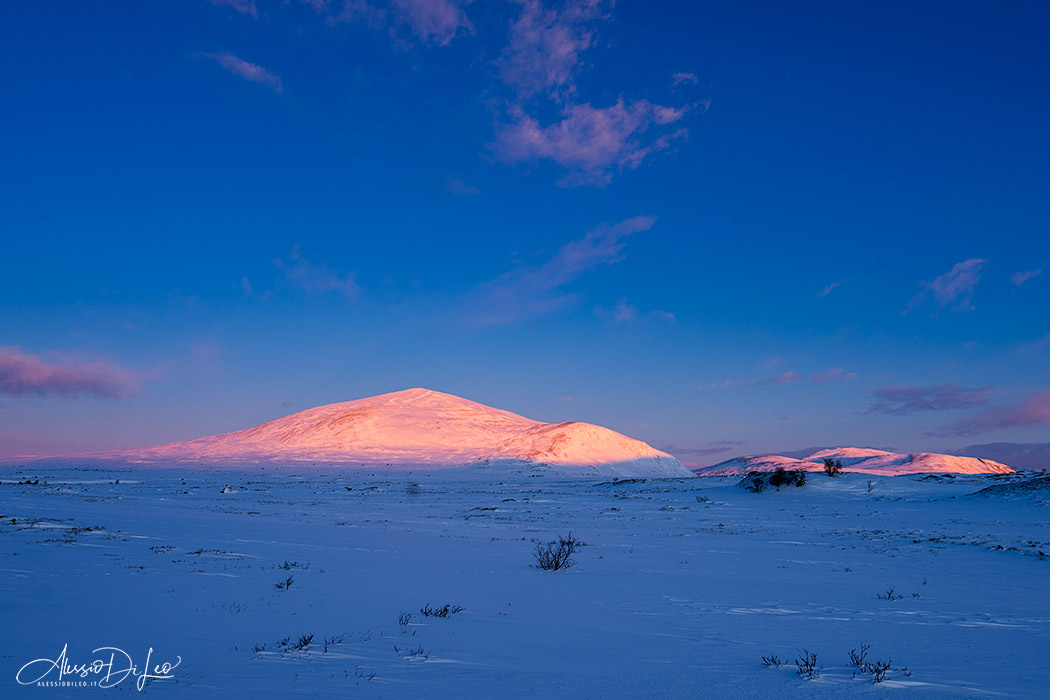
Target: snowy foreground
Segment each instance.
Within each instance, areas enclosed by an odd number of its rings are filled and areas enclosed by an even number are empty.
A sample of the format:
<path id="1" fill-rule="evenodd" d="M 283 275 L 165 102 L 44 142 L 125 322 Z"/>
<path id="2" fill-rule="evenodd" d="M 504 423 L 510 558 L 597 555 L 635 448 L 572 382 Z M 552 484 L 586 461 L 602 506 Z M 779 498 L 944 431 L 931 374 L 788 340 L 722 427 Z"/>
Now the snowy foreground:
<path id="1" fill-rule="evenodd" d="M 736 486 L 737 478 L 501 484 L 443 474 L 325 475 L 304 470 L 210 471 L 37 467 L 0 470 L 0 616 L 4 633 L 0 656 L 0 697 L 78 698 L 135 694 L 134 676 L 117 683 L 122 656 L 96 648 L 119 647 L 142 672 L 150 649 L 149 671 L 182 658 L 170 678 L 145 683 L 145 693 L 161 697 L 588 698 L 1047 698 L 1050 639 L 1050 491 L 1014 488 L 1031 475 L 867 477 L 811 475 L 805 487 L 750 493 Z M 65 649 L 69 665 L 116 658 L 109 681 L 114 688 L 18 686 L 45 672 Z M 571 532 L 584 542 L 568 571 L 548 572 L 532 567 L 535 543 Z M 893 659 L 884 684 L 850 666 L 848 653 L 869 644 L 868 661 Z M 791 662 L 805 649 L 817 654 L 820 677 L 805 681 Z M 463 607 L 444 618 L 420 614 L 426 605 Z M 776 654 L 789 665 L 770 669 L 760 659 Z M 996 493 L 969 495 L 991 485 L 1006 485 Z M 104 673 L 88 673 L 87 682 L 103 682 Z M 42 682 L 60 680 L 55 669 Z"/>

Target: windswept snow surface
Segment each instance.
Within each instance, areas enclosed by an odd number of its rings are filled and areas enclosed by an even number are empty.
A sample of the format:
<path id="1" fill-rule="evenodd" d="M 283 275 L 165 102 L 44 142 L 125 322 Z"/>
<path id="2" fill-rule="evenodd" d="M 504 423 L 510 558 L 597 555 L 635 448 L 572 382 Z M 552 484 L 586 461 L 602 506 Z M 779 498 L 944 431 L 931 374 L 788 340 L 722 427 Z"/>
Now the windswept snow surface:
<path id="1" fill-rule="evenodd" d="M 498 469 L 507 466 L 540 465 L 564 475 L 659 477 L 693 476 L 677 459 L 646 444 L 603 427 L 580 422 L 544 423 L 448 394 L 424 389 L 413 389 L 309 409 L 254 428 L 162 446 L 85 455 L 85 459 L 162 464 L 207 463 L 215 466 L 268 462 L 307 462 L 339 465 L 346 469 L 429 469 L 491 466 Z"/>
<path id="2" fill-rule="evenodd" d="M 842 462 L 842 471 L 887 476 L 926 473 L 991 474 L 1011 473 L 1015 470 L 1004 464 L 984 459 L 932 453 L 896 453 L 872 449 L 847 447 L 822 450 L 802 459 L 795 459 L 776 455 L 739 457 L 693 471 L 699 476 L 719 476 L 744 475 L 753 471 L 772 471 L 781 466 L 790 469 L 809 471 L 823 471 L 825 457 Z"/>
<path id="3" fill-rule="evenodd" d="M 1050 491 L 1020 474 L 811 477 L 804 487 L 751 493 L 736 487 L 737 479 L 460 481 L 456 470 L 385 474 L 296 468 L 210 469 L 80 468 L 37 466 L 0 470 L 0 613 L 5 637 L 0 656 L 0 697 L 131 697 L 134 677 L 112 687 L 20 687 L 15 674 L 34 659 L 89 663 L 101 646 L 120 648 L 141 668 L 182 659 L 170 678 L 152 681 L 148 695 L 163 698 L 584 698 L 832 699 L 893 697 L 899 700 L 1047 697 L 1050 636 Z M 532 567 L 534 545 L 571 533 L 584 542 L 571 569 L 549 573 Z M 893 660 L 884 686 L 849 665 L 848 651 L 869 644 L 868 660 Z M 790 664 L 804 648 L 816 654 L 821 676 L 808 682 Z M 422 616 L 421 607 L 463 606 L 446 618 Z M 767 669 L 760 658 L 775 654 L 789 665 Z"/>

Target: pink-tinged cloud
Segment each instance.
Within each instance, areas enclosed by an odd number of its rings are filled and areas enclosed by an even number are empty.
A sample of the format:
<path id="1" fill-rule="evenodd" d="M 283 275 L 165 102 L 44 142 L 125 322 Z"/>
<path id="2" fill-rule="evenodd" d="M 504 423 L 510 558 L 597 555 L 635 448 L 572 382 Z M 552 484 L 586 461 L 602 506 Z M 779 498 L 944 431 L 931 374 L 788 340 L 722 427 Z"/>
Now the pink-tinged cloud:
<path id="1" fill-rule="evenodd" d="M 941 309 L 948 306 L 955 311 L 972 311 L 973 307 L 971 301 L 974 289 L 980 280 L 982 267 L 986 261 L 977 257 L 955 264 L 952 269 L 928 282 L 920 283 L 924 290 L 911 299 L 905 311 L 907 313 L 923 303 L 931 296 Z"/>
<path id="2" fill-rule="evenodd" d="M 631 234 L 651 229 L 657 219 L 653 216 L 636 216 L 611 226 L 603 226 L 589 232 L 582 238 L 569 242 L 547 261 L 540 264 L 523 267 L 505 274 L 481 286 L 478 299 L 472 303 L 477 309 L 470 314 L 472 322 L 482 325 L 493 325 L 510 323 L 526 317 L 541 315 L 556 311 L 576 300 L 577 295 L 563 289 L 584 273 L 601 266 L 615 264 L 623 259 L 624 239 Z"/>
<path id="3" fill-rule="evenodd" d="M 833 282 L 824 287 L 824 288 L 819 295 L 822 298 L 824 298 L 831 294 L 840 284 L 839 282 Z"/>
<path id="4" fill-rule="evenodd" d="M 386 10 L 379 8 L 364 0 L 343 0 L 338 12 L 329 14 L 326 21 L 330 25 L 345 23 L 351 24 L 360 23 L 373 30 L 379 31 L 388 25 L 388 14 Z"/>
<path id="5" fill-rule="evenodd" d="M 696 74 L 689 72 L 677 72 L 672 74 L 672 86 L 675 87 L 685 84 L 690 85 L 698 84 L 699 80 L 698 76 Z"/>
<path id="6" fill-rule="evenodd" d="M 815 373 L 811 375 L 811 381 L 816 384 L 820 384 L 845 381 L 855 381 L 857 378 L 857 374 L 839 367 L 834 367 L 826 370 L 820 373 Z"/>
<path id="7" fill-rule="evenodd" d="M 501 78 L 525 97 L 541 93 L 560 101 L 575 91 L 574 78 L 580 66 L 580 54 L 595 44 L 596 37 L 593 25 L 596 20 L 607 18 L 607 9 L 613 3 L 600 0 L 570 0 L 559 8 L 545 8 L 539 0 L 518 0 L 520 13 L 510 26 L 510 40 L 499 61 Z"/>
<path id="8" fill-rule="evenodd" d="M 98 362 L 82 363 L 49 364 L 34 356 L 23 353 L 16 347 L 0 347 L 0 394 L 23 395 L 31 394 L 42 395 L 55 394 L 68 397 L 83 395 L 90 395 L 109 398 L 124 398 L 130 396 L 130 378 L 128 373 L 112 365 Z"/>
<path id="9" fill-rule="evenodd" d="M 932 386 L 896 385 L 880 388 L 874 392 L 873 401 L 866 413 L 873 414 L 905 415 L 917 412 L 951 410 L 974 407 L 986 404 L 995 387 L 988 386 L 973 388 L 963 387 L 953 383 Z"/>
<path id="10" fill-rule="evenodd" d="M 274 265 L 283 271 L 286 281 L 309 293 L 335 293 L 350 299 L 356 299 L 360 292 L 360 288 L 353 275 L 332 270 L 324 262 L 314 262 L 303 257 L 297 244 L 293 249 L 287 260 L 274 260 Z"/>
<path id="11" fill-rule="evenodd" d="M 457 36 L 474 33 L 474 27 L 468 18 L 464 9 L 471 0 L 392 0 L 391 5 L 398 19 L 408 25 L 409 29 L 425 44 L 432 45 L 446 46 Z"/>
<path id="12" fill-rule="evenodd" d="M 1050 390 L 1039 390 L 1016 402 L 994 407 L 969 418 L 957 422 L 940 431 L 932 432 L 927 434 L 939 437 L 949 437 L 968 436 L 993 432 L 1013 428 L 1050 425 Z"/>
<path id="13" fill-rule="evenodd" d="M 761 383 L 763 384 L 780 385 L 797 382 L 801 379 L 801 375 L 795 371 L 791 370 L 788 370 L 774 378 Z"/>
<path id="14" fill-rule="evenodd" d="M 702 384 L 697 386 L 696 389 L 726 389 L 730 388 L 735 384 L 731 379 L 726 379 L 722 382 L 718 383 L 714 383 L 707 385 Z"/>
<path id="15" fill-rule="evenodd" d="M 254 19 L 258 19 L 258 11 L 255 0 L 211 0 L 211 4 L 222 7 L 229 7 L 242 14 L 250 16 Z"/>
<path id="16" fill-rule="evenodd" d="M 1033 279 L 1041 275 L 1044 270 L 1045 264 L 1036 269 L 1025 271 L 1020 271 L 1012 275 L 1011 282 L 1016 286 L 1020 286 Z"/>
<path id="17" fill-rule="evenodd" d="M 639 315 L 636 307 L 627 303 L 626 299 L 621 299 L 617 304 L 614 310 L 613 317 L 616 322 L 621 323 L 635 321 Z"/>
<path id="18" fill-rule="evenodd" d="M 258 65 L 242 59 L 230 53 L 203 53 L 204 56 L 213 60 L 229 72 L 246 80 L 266 85 L 278 93 L 284 92 L 281 78 Z"/>
<path id="19" fill-rule="evenodd" d="M 615 105 L 600 109 L 589 104 L 571 105 L 564 110 L 562 119 L 546 126 L 517 109 L 516 121 L 499 127 L 492 149 L 497 156 L 507 162 L 553 161 L 567 172 L 558 184 L 564 186 L 591 185 L 600 187 L 608 184 L 614 171 L 635 169 L 651 155 L 671 148 L 675 141 L 688 135 L 684 128 L 653 138 L 647 138 L 647 131 L 653 127 L 670 125 L 682 118 L 686 110 L 653 104 L 645 100 L 629 103 L 619 100 Z"/>
<path id="20" fill-rule="evenodd" d="M 446 189 L 452 194 L 456 196 L 477 196 L 481 195 L 481 189 L 467 184 L 461 178 L 455 177 L 450 177 L 445 180 Z"/>

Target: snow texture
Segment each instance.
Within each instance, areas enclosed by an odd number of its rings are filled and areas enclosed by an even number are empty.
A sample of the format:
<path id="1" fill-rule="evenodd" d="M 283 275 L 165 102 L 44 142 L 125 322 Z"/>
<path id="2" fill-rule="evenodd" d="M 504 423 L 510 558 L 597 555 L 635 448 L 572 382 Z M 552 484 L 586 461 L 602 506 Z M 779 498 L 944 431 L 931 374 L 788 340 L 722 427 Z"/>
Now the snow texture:
<path id="1" fill-rule="evenodd" d="M 607 698 L 811 699 L 892 698 L 897 700 L 1024 699 L 1046 697 L 1050 640 L 1050 493 L 1044 482 L 1019 474 L 811 477 L 805 487 L 750 493 L 734 486 L 740 478 L 462 480 L 460 470 L 385 473 L 264 466 L 240 469 L 114 467 L 95 469 L 37 465 L 0 470 L 0 614 L 5 634 L 0 660 L 0 697 L 86 698 L 136 696 L 133 677 L 113 687 L 20 687 L 14 677 L 34 658 L 88 664 L 105 645 L 125 650 L 140 670 L 182 658 L 169 679 L 154 680 L 145 691 L 155 698 Z M 568 571 L 548 572 L 532 567 L 535 546 L 571 532 L 582 542 Z M 883 685 L 849 664 L 848 651 L 869 644 L 868 659 L 892 660 Z M 792 662 L 805 648 L 817 654 L 820 677 L 800 679 Z M 775 654 L 789 665 L 769 669 L 760 658 Z M 447 617 L 421 614 L 447 605 Z"/>

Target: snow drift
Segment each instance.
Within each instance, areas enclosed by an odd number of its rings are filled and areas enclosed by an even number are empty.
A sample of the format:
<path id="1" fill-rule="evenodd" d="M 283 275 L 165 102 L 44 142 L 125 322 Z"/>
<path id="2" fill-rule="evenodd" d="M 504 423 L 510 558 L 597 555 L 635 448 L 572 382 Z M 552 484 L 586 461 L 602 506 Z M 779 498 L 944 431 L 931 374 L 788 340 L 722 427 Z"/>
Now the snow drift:
<path id="1" fill-rule="evenodd" d="M 580 422 L 544 423 L 448 394 L 424 389 L 411 389 L 358 400 L 327 405 L 296 413 L 249 429 L 160 446 L 116 452 L 95 453 L 90 457 L 144 463 L 184 463 L 227 464 L 286 462 L 337 464 L 345 469 L 357 466 L 375 469 L 444 468 L 471 466 L 511 467 L 543 465 L 556 468 L 559 473 L 596 476 L 693 477 L 677 459 L 646 444 L 600 426 Z"/>
<path id="2" fill-rule="evenodd" d="M 772 471 L 781 466 L 788 470 L 822 471 L 824 458 L 830 458 L 842 462 L 842 471 L 888 476 L 922 473 L 957 473 L 966 474 L 1011 473 L 1015 471 L 1010 467 L 994 461 L 976 458 L 930 453 L 896 453 L 872 449 L 847 447 L 822 450 L 802 459 L 797 459 L 775 455 L 739 457 L 693 471 L 699 476 L 723 476 L 744 475 L 754 471 Z"/>

